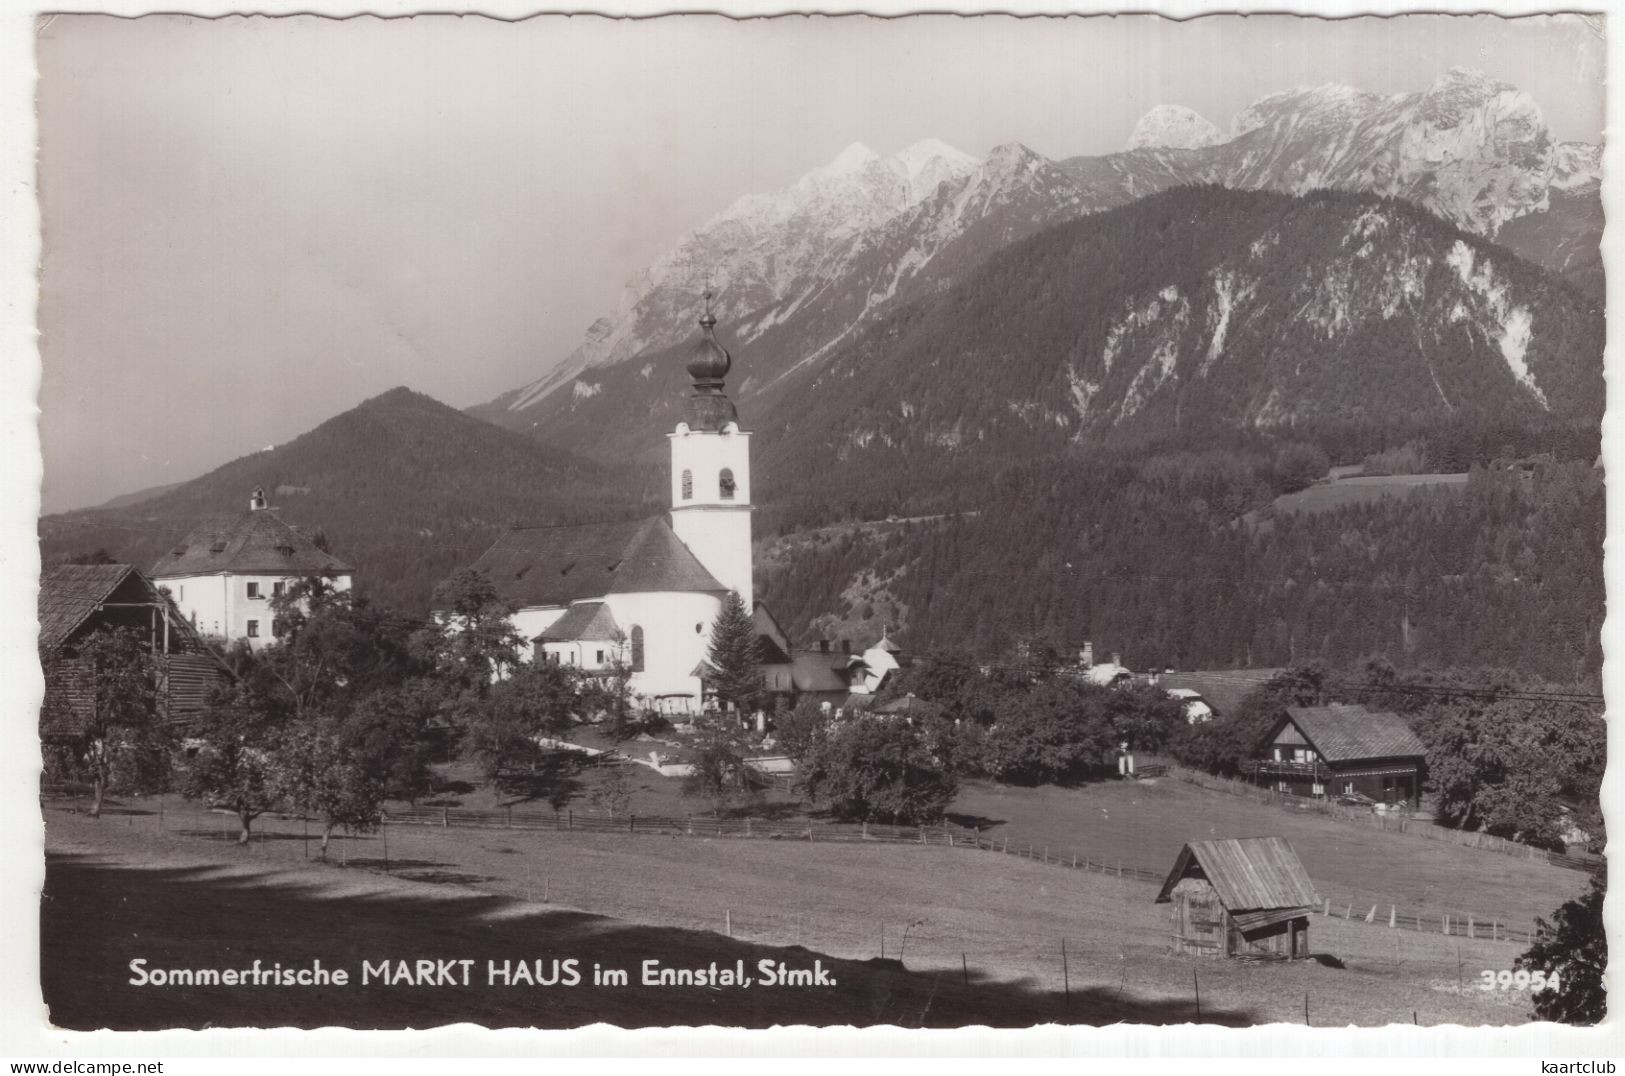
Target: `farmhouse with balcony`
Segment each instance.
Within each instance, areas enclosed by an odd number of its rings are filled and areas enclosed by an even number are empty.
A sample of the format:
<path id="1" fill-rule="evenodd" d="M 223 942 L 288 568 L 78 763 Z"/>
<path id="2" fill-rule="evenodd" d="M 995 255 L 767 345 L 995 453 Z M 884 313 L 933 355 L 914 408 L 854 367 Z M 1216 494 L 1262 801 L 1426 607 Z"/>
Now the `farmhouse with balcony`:
<path id="1" fill-rule="evenodd" d="M 1255 780 L 1283 792 L 1304 796 L 1362 795 L 1383 804 L 1416 803 L 1425 767 L 1425 746 L 1401 716 L 1349 703 L 1315 707 L 1286 707 L 1262 745 L 1261 757 L 1245 764 L 1244 769 Z"/>
<path id="2" fill-rule="evenodd" d="M 184 617 L 203 635 L 230 644 L 243 639 L 255 651 L 273 642 L 280 630 L 269 605 L 272 599 L 300 580 L 315 578 L 337 592 L 351 589 L 355 569 L 282 520 L 268 504 L 262 488 L 253 490 L 247 513 L 204 521 L 153 565 L 152 578 L 168 591 Z"/>
<path id="3" fill-rule="evenodd" d="M 95 691 L 79 656 L 79 647 L 98 630 L 129 630 L 138 634 L 154 655 L 160 720 L 180 724 L 197 718 L 211 689 L 228 681 L 229 673 L 171 601 L 145 575 L 129 564 L 61 565 L 43 572 L 38 597 L 39 653 L 47 687 L 40 717 L 40 737 L 47 743 L 79 742 L 94 722 Z"/>

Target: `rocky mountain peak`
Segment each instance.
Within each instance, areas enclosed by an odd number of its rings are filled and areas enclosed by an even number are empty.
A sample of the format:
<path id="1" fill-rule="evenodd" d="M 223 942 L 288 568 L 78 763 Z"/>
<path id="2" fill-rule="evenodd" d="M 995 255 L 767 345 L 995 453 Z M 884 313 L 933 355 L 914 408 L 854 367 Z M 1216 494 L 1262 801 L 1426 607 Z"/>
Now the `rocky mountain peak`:
<path id="1" fill-rule="evenodd" d="M 1178 105 L 1162 104 L 1151 109 L 1138 121 L 1126 147 L 1130 150 L 1151 148 L 1174 149 L 1197 149 L 1220 144 L 1227 140 L 1220 129 L 1193 109 Z"/>

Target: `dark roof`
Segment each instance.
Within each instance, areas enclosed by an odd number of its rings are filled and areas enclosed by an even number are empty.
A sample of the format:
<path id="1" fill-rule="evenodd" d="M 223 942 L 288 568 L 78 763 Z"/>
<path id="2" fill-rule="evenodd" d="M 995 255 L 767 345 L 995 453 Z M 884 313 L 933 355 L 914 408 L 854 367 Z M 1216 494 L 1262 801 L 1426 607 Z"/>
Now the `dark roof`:
<path id="1" fill-rule="evenodd" d="M 501 536 L 472 566 L 490 579 L 502 599 L 517 602 L 521 607 L 561 605 L 614 593 L 661 592 L 726 593 L 727 588 L 717 581 L 673 532 L 664 516 L 651 519 L 571 526 L 514 528 Z"/>
<path id="2" fill-rule="evenodd" d="M 1161 674 L 1156 686 L 1166 689 L 1182 688 L 1196 691 L 1216 713 L 1227 715 L 1234 713 L 1244 698 L 1285 670 L 1276 668 L 1178 672 Z"/>
<path id="3" fill-rule="evenodd" d="M 127 564 L 107 565 L 67 565 L 50 568 L 42 573 L 37 602 L 38 616 L 40 626 L 39 645 L 42 649 L 55 648 L 65 642 L 125 580 L 136 569 Z"/>
<path id="4" fill-rule="evenodd" d="M 536 637 L 543 642 L 596 641 L 613 641 L 620 630 L 609 608 L 603 602 L 584 602 L 573 605 L 557 620 Z"/>
<path id="5" fill-rule="evenodd" d="M 789 663 L 764 665 L 763 670 L 767 691 L 793 691 L 801 693 L 845 693 L 850 685 L 843 671 L 849 655 L 816 651 L 796 651 L 791 654 Z"/>
<path id="6" fill-rule="evenodd" d="M 273 510 L 263 509 L 204 521 L 153 566 L 152 575 L 158 579 L 226 572 L 293 576 L 353 573 L 352 565 L 318 548 L 313 541 L 279 518 Z"/>
<path id="7" fill-rule="evenodd" d="M 1167 902 L 1175 885 L 1186 875 L 1194 862 L 1213 886 L 1226 909 L 1232 912 L 1261 909 L 1306 907 L 1317 903 L 1313 886 L 1290 843 L 1282 837 L 1254 837 L 1197 841 L 1185 844 L 1156 899 L 1157 903 Z"/>
<path id="8" fill-rule="evenodd" d="M 764 658 L 762 664 L 784 664 L 788 662 L 791 648 L 788 636 L 764 602 L 757 600 L 752 611 L 753 625 L 758 637 L 759 644 L 768 657 Z"/>
<path id="9" fill-rule="evenodd" d="M 1287 718 L 1301 731 L 1322 758 L 1329 763 L 1379 758 L 1425 756 L 1426 748 L 1417 735 L 1399 715 L 1389 712 L 1371 711 L 1360 705 L 1335 704 L 1322 707 L 1288 707 Z"/>

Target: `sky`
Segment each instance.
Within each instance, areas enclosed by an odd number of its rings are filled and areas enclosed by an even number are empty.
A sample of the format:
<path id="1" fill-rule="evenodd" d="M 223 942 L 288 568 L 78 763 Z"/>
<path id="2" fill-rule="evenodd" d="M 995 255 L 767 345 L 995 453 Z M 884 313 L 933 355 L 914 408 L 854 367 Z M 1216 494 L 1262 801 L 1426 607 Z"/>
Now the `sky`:
<path id="1" fill-rule="evenodd" d="M 1422 90 L 1450 66 L 1472 66 L 1529 91 L 1558 139 L 1601 140 L 1604 42 L 1579 19 L 1441 16 L 1340 20 L 1255 15 L 1200 18 L 792 17 L 773 19 L 544 17 L 517 23 L 447 16 L 383 19 L 52 16 L 36 33 L 43 258 L 40 311 L 43 512 L 86 506 L 145 487 L 190 479 L 241 455 L 287 440 L 365 399 L 402 384 L 463 408 L 535 379 L 566 356 L 595 318 L 615 312 L 625 280 L 740 195 L 783 187 L 857 140 L 886 155 L 928 136 L 978 156 L 1011 140 L 1054 158 L 1121 150 L 1139 117 L 1158 103 L 1188 105 L 1225 129 L 1234 113 L 1268 92 L 1338 81 L 1381 94 Z"/>

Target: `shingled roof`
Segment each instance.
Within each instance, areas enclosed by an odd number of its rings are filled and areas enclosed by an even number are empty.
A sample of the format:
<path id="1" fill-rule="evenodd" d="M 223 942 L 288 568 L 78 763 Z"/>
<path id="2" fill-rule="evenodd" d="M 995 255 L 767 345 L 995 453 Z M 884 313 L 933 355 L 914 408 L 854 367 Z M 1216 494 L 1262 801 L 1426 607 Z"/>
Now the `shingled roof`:
<path id="1" fill-rule="evenodd" d="M 38 618 L 40 626 L 39 643 L 40 649 L 53 649 L 62 645 L 135 570 L 130 564 L 105 565 L 64 565 L 46 569 L 42 574 L 37 601 Z"/>
<path id="2" fill-rule="evenodd" d="M 642 520 L 572 526 L 514 528 L 504 534 L 471 566 L 487 576 L 503 599 L 527 606 L 558 606 L 615 593 L 685 592 L 722 594 L 728 592 L 677 537 L 663 516 Z"/>
<path id="3" fill-rule="evenodd" d="M 204 521 L 153 566 L 152 575 L 160 579 L 230 572 L 235 573 L 294 576 L 352 574 L 353 566 L 315 546 L 314 542 L 266 508 Z"/>
<path id="4" fill-rule="evenodd" d="M 1182 849 L 1155 902 L 1167 902 L 1176 884 L 1187 875 L 1193 861 L 1213 886 L 1225 908 L 1232 913 L 1253 910 L 1304 908 L 1317 902 L 1313 886 L 1295 852 L 1287 840 L 1281 837 L 1252 837 L 1189 842 Z"/>
<path id="5" fill-rule="evenodd" d="M 1363 706 L 1352 704 L 1335 704 L 1321 707 L 1288 707 L 1285 720 L 1290 720 L 1327 763 L 1337 763 L 1368 759 L 1425 756 L 1426 747 L 1404 719 L 1394 713 L 1368 710 Z"/>
<path id="6" fill-rule="evenodd" d="M 582 602 L 571 606 L 562 616 L 540 634 L 537 638 L 544 642 L 613 641 L 620 630 L 608 606 L 601 602 Z"/>

